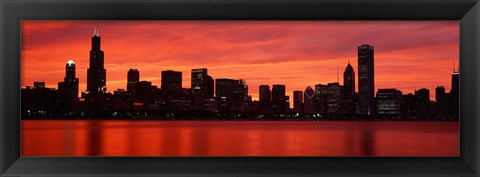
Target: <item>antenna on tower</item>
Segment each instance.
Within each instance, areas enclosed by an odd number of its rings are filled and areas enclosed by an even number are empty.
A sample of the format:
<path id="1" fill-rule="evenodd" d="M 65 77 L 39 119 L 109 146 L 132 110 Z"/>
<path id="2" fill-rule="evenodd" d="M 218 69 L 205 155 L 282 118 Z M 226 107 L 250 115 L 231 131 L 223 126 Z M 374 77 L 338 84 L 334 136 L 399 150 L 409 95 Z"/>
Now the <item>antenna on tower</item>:
<path id="1" fill-rule="evenodd" d="M 95 23 L 94 30 L 94 36 L 99 36 L 98 33 L 98 23 L 99 22 Z"/>

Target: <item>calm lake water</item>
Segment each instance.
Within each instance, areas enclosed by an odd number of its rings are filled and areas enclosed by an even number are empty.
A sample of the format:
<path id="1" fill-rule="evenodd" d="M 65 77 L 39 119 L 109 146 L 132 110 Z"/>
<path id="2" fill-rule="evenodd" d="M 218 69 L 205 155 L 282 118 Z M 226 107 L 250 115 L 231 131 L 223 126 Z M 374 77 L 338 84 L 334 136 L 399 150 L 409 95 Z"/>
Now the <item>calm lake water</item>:
<path id="1" fill-rule="evenodd" d="M 459 156 L 459 122 L 382 122 L 312 121 L 122 121 L 64 120 L 22 120 L 22 155 L 27 156 Z"/>

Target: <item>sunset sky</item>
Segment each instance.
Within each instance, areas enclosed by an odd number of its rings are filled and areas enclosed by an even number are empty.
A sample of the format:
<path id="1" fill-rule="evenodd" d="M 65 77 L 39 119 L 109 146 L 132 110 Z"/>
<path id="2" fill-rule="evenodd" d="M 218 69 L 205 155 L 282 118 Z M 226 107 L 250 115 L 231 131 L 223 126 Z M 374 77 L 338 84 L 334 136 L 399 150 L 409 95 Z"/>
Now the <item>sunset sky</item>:
<path id="1" fill-rule="evenodd" d="M 208 67 L 208 73 L 215 79 L 222 78 L 245 79 L 254 100 L 258 100 L 258 85 L 285 84 L 291 100 L 295 89 L 304 91 L 306 87 L 321 83 L 337 82 L 337 66 L 340 72 L 340 84 L 343 85 L 343 72 L 349 61 L 356 72 L 357 92 L 358 84 L 357 45 L 368 44 L 375 46 L 375 90 L 383 88 L 398 88 L 404 93 L 412 93 L 415 88 L 429 88 L 432 101 L 436 86 L 443 85 L 448 93 L 451 87 L 451 76 L 454 61 L 458 66 L 459 52 L 459 21 L 22 21 L 22 87 L 33 85 L 33 81 L 45 81 L 47 87 L 57 88 L 57 83 L 64 80 L 65 72 L 65 63 L 69 60 L 74 60 L 77 68 L 77 76 L 80 81 L 80 91 L 86 90 L 86 80 L 93 29 L 97 23 L 102 43 L 101 49 L 105 52 L 105 67 L 107 71 L 107 91 L 112 92 L 119 88 L 126 89 L 127 71 L 134 66 L 140 70 L 140 80 L 149 81 L 160 88 L 161 70 L 172 70 L 183 71 L 183 88 L 190 88 L 190 69 Z"/>

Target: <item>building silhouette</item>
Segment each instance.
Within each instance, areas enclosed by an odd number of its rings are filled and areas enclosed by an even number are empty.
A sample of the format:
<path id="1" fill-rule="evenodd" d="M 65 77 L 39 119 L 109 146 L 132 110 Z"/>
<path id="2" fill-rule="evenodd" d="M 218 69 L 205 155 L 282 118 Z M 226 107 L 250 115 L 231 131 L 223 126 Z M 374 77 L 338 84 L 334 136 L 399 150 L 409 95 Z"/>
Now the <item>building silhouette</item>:
<path id="1" fill-rule="evenodd" d="M 309 113 L 307 114 L 315 113 L 315 91 L 309 86 L 308 85 L 304 92 L 304 102 L 303 109 L 304 113 Z"/>
<path id="2" fill-rule="evenodd" d="M 412 117 L 417 115 L 416 100 L 415 94 L 409 93 L 407 94 L 402 95 L 401 108 L 401 115 L 407 117 Z"/>
<path id="3" fill-rule="evenodd" d="M 140 73 L 138 69 L 129 69 L 127 75 L 127 92 L 133 95 L 135 95 L 135 86 L 140 80 Z"/>
<path id="4" fill-rule="evenodd" d="M 73 107 L 78 97 L 79 91 L 79 80 L 76 76 L 76 67 L 75 63 L 71 60 L 68 60 L 66 64 L 66 73 L 63 82 L 59 82 L 58 85 L 59 101 L 62 109 L 66 112 L 70 112 L 74 109 Z"/>
<path id="5" fill-rule="evenodd" d="M 459 94 L 459 72 L 455 72 L 455 70 L 452 74 L 451 85 L 451 89 L 450 93 L 454 95 L 454 96 L 458 98 Z"/>
<path id="6" fill-rule="evenodd" d="M 401 113 L 402 96 L 402 92 L 396 89 L 392 88 L 390 89 L 379 89 L 376 95 L 377 101 L 377 110 L 379 115 L 400 115 Z"/>
<path id="7" fill-rule="evenodd" d="M 293 92 L 293 96 L 294 112 L 297 113 L 303 113 L 303 92 L 301 91 L 295 91 Z"/>
<path id="8" fill-rule="evenodd" d="M 355 73 L 353 67 L 352 67 L 349 62 L 348 65 L 346 67 L 343 76 L 344 74 L 344 81 L 343 79 L 344 85 L 345 95 L 348 97 L 352 98 L 354 96 L 355 92 Z"/>
<path id="9" fill-rule="evenodd" d="M 98 31 L 97 27 L 95 27 L 93 36 L 91 42 L 90 58 L 89 67 L 87 70 L 87 90 L 89 94 L 104 93 L 105 93 L 107 89 L 106 86 L 106 70 L 104 67 L 104 53 L 101 49 L 101 39 L 98 33 Z"/>
<path id="10" fill-rule="evenodd" d="M 458 117 L 459 113 L 459 76 L 459 72 L 455 72 L 455 70 L 452 74 L 451 85 L 450 98 L 449 100 L 450 104 L 449 106 L 451 110 L 449 111 L 451 115 L 454 115 L 454 117 Z"/>
<path id="11" fill-rule="evenodd" d="M 207 68 L 201 68 L 199 69 L 192 69 L 191 72 L 191 84 L 192 94 L 194 94 L 194 96 L 198 96 L 203 98 L 205 99 L 209 99 L 214 97 L 214 81 L 212 77 L 208 75 L 208 71 Z"/>
<path id="12" fill-rule="evenodd" d="M 21 101 L 22 107 L 21 105 L 22 116 L 26 116 L 31 115 L 36 116 L 46 116 L 54 114 L 57 112 L 62 111 L 58 109 L 59 104 L 57 103 L 58 97 L 58 90 L 51 88 L 45 88 L 45 82 L 34 82 L 34 87 L 28 86 L 25 88 L 21 89 Z"/>
<path id="13" fill-rule="evenodd" d="M 218 101 L 220 110 L 227 111 L 241 111 L 247 109 L 245 104 L 248 98 L 248 87 L 245 81 L 240 79 L 240 80 L 231 79 L 225 78 L 215 79 L 215 96 Z"/>
<path id="14" fill-rule="evenodd" d="M 436 105 L 435 114 L 442 114 L 446 113 L 447 105 L 447 96 L 445 90 L 446 89 L 442 86 L 437 86 L 435 89 L 435 97 Z"/>
<path id="15" fill-rule="evenodd" d="M 166 70 L 161 72 L 161 89 L 164 96 L 170 99 L 175 99 L 180 97 L 182 93 L 182 72 L 170 70 Z"/>
<path id="16" fill-rule="evenodd" d="M 135 84 L 135 92 L 136 90 L 135 99 L 136 101 L 142 103 L 143 106 L 151 105 L 155 103 L 155 95 L 157 91 L 158 88 L 156 86 L 152 85 L 152 82 L 145 81 L 141 81 L 136 83 Z"/>
<path id="17" fill-rule="evenodd" d="M 327 102 L 328 86 L 323 84 L 318 84 L 316 85 L 315 86 L 315 102 L 316 112 L 317 112 L 321 114 L 326 114 L 327 112 Z"/>
<path id="18" fill-rule="evenodd" d="M 421 88 L 421 89 L 415 91 L 415 98 L 417 111 L 415 112 L 419 115 L 423 116 L 430 115 L 430 94 L 429 90 L 425 88 Z"/>
<path id="19" fill-rule="evenodd" d="M 374 95 L 374 47 L 370 45 L 365 44 L 358 47 L 358 77 L 359 97 L 358 95 L 359 103 L 359 114 L 364 115 L 374 115 L 376 112 L 376 107 Z"/>
<path id="20" fill-rule="evenodd" d="M 351 115 L 356 113 L 355 102 L 356 104 L 355 95 L 356 97 L 355 86 L 355 73 L 353 68 L 350 64 L 350 62 L 349 62 L 345 69 L 343 76 L 344 76 L 343 80 L 344 86 L 343 85 L 341 112 L 343 114 L 347 114 Z"/>
<path id="21" fill-rule="evenodd" d="M 217 98 L 221 98 L 223 97 L 228 98 L 232 98 L 236 96 L 235 94 L 235 90 L 237 90 L 239 84 L 239 80 L 225 78 L 215 79 L 215 95 Z"/>
<path id="22" fill-rule="evenodd" d="M 342 89 L 342 85 L 341 87 L 338 82 L 334 82 L 336 83 L 328 83 L 327 85 L 326 104 L 326 113 L 329 114 L 337 114 L 339 110 L 341 107 L 342 101 L 342 97 L 341 93 Z"/>
<path id="23" fill-rule="evenodd" d="M 285 85 L 284 85 L 277 84 L 272 86 L 272 112 L 277 114 L 279 113 L 283 113 L 287 112 L 288 107 L 287 106 L 286 93 L 286 89 Z"/>
<path id="24" fill-rule="evenodd" d="M 269 85 L 260 85 L 259 88 L 259 99 L 260 109 L 263 114 L 269 114 L 271 113 L 272 103 L 272 94 Z"/>

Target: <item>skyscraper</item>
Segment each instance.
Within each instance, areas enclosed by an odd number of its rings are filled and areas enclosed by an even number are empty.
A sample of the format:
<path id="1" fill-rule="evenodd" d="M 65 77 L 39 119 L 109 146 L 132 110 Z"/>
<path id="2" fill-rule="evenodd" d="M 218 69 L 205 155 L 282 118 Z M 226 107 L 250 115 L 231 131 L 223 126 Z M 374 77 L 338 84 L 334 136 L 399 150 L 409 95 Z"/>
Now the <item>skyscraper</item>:
<path id="1" fill-rule="evenodd" d="M 281 85 L 277 84 L 272 86 L 272 112 L 275 113 L 285 113 L 287 110 L 286 94 L 286 89 L 285 85 Z"/>
<path id="2" fill-rule="evenodd" d="M 87 90 L 90 94 L 101 93 L 105 93 L 107 89 L 106 88 L 106 71 L 104 68 L 104 53 L 101 49 L 101 39 L 98 33 L 98 30 L 95 26 L 94 30 L 94 34 L 91 41 L 90 60 L 89 67 L 87 70 Z"/>
<path id="3" fill-rule="evenodd" d="M 454 95 L 454 96 L 458 98 L 459 96 L 459 72 L 453 72 L 452 74 L 451 85 L 451 89 L 450 93 Z"/>
<path id="4" fill-rule="evenodd" d="M 268 85 L 260 85 L 259 88 L 259 96 L 260 108 L 262 112 L 262 113 L 266 114 L 270 114 L 271 112 L 271 106 L 272 98 L 271 100 L 272 95 L 270 89 Z"/>
<path id="5" fill-rule="evenodd" d="M 327 102 L 326 104 L 327 99 L 328 85 L 318 84 L 316 85 L 315 86 L 315 105 L 316 109 L 315 111 L 321 114 L 325 114 L 327 111 Z"/>
<path id="6" fill-rule="evenodd" d="M 69 112 L 73 111 L 74 104 L 77 98 L 78 98 L 79 88 L 78 89 L 79 83 L 79 79 L 75 77 L 76 73 L 76 68 L 75 63 L 71 60 L 69 60 L 66 64 L 66 73 L 63 82 L 59 82 L 58 84 L 59 104 L 59 108 L 64 112 Z"/>
<path id="7" fill-rule="evenodd" d="M 78 96 L 79 90 L 78 88 L 79 84 L 79 80 L 80 79 L 76 78 L 76 67 L 75 63 L 71 60 L 68 60 L 66 64 L 66 74 L 63 82 L 59 82 L 58 84 L 58 88 L 59 92 L 61 92 L 65 94 L 68 94 L 72 99 L 76 99 Z"/>
<path id="8" fill-rule="evenodd" d="M 199 96 L 203 98 L 213 98 L 214 96 L 214 84 L 213 79 L 212 77 L 208 75 L 208 70 L 205 68 L 202 68 L 198 69 L 192 69 L 191 72 L 191 86 L 192 92 L 195 96 Z"/>
<path id="9" fill-rule="evenodd" d="M 459 72 L 455 72 L 455 70 L 452 74 L 452 79 L 450 95 L 449 104 L 450 110 L 449 112 L 457 119 L 458 119 L 459 111 Z"/>
<path id="10" fill-rule="evenodd" d="M 358 47 L 358 77 L 359 93 L 358 97 L 359 101 L 359 114 L 364 115 L 374 115 L 376 112 L 376 106 L 374 96 L 374 47 L 366 44 L 365 44 Z"/>
<path id="11" fill-rule="evenodd" d="M 303 109 L 304 113 L 314 113 L 315 111 L 315 105 L 314 101 L 315 91 L 309 86 L 308 85 L 304 92 L 304 102 Z"/>
<path id="12" fill-rule="evenodd" d="M 355 73 L 353 68 L 350 64 L 350 62 L 349 62 L 345 69 L 343 76 L 344 76 L 343 81 L 344 82 L 344 86 L 342 92 L 342 100 L 340 113 L 347 114 L 354 114 L 356 113 L 355 106 L 355 99 L 354 101 L 355 95 Z"/>
<path id="13" fill-rule="evenodd" d="M 355 93 L 355 73 L 353 67 L 352 67 L 349 62 L 345 69 L 344 74 L 344 87 L 346 96 L 352 98 Z"/>
<path id="14" fill-rule="evenodd" d="M 303 113 L 303 92 L 301 91 L 294 91 L 293 94 L 294 112 L 297 113 Z"/>
<path id="15" fill-rule="evenodd" d="M 168 98 L 178 98 L 182 93 L 182 72 L 170 70 L 166 70 L 161 72 L 161 89 L 163 93 Z"/>
<path id="16" fill-rule="evenodd" d="M 342 98 L 341 94 L 342 86 L 340 86 L 338 82 L 334 82 L 336 83 L 328 83 L 327 85 L 326 104 L 326 110 L 327 114 L 337 114 L 340 108 L 341 108 Z"/>
<path id="17" fill-rule="evenodd" d="M 127 92 L 131 94 L 134 93 L 135 88 L 135 84 L 139 82 L 140 80 L 140 75 L 138 69 L 129 69 L 127 76 Z"/>

